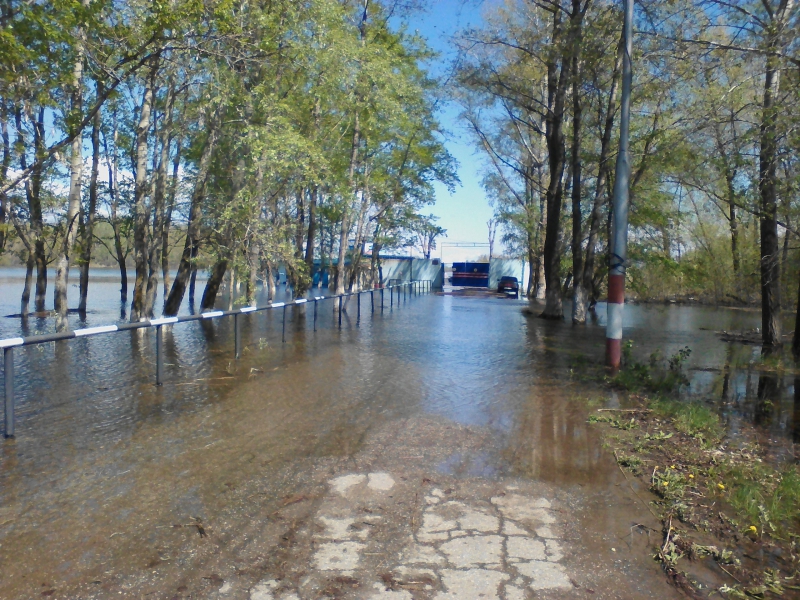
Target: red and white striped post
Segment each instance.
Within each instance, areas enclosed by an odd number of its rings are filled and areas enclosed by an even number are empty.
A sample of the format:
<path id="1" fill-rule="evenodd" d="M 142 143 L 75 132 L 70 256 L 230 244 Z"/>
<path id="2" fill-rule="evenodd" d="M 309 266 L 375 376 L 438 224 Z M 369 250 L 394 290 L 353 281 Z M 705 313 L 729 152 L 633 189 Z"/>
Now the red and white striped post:
<path id="1" fill-rule="evenodd" d="M 630 168 L 629 141 L 630 105 L 632 78 L 632 36 L 633 0 L 624 0 L 624 26 L 623 73 L 621 103 L 619 152 L 616 163 L 615 182 L 613 193 L 613 215 L 611 247 L 608 291 L 606 349 L 606 365 L 616 371 L 621 364 L 621 343 L 623 331 L 623 320 L 628 221 Z"/>

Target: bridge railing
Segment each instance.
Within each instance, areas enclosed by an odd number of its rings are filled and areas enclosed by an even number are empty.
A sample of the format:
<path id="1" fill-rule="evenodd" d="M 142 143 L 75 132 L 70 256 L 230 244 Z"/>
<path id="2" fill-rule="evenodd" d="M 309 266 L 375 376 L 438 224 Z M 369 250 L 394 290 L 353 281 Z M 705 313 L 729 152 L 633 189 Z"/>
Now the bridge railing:
<path id="1" fill-rule="evenodd" d="M 163 382 L 163 327 L 182 323 L 230 317 L 234 317 L 234 358 L 239 359 L 241 355 L 241 316 L 266 311 L 283 309 L 281 342 L 285 343 L 286 312 L 288 308 L 312 304 L 314 312 L 313 331 L 317 330 L 317 306 L 319 302 L 338 299 L 338 328 L 342 327 L 343 304 L 346 298 L 355 296 L 357 303 L 357 318 L 361 317 L 361 296 L 369 293 L 371 314 L 375 312 L 375 293 L 379 293 L 380 299 L 379 310 L 383 312 L 385 305 L 384 292 L 389 291 L 391 308 L 413 296 L 431 292 L 432 280 L 415 280 L 381 288 L 335 295 L 301 298 L 288 302 L 274 302 L 262 307 L 244 307 L 229 311 L 217 310 L 191 315 L 164 317 L 136 322 L 98 326 L 48 334 L 0 339 L 0 346 L 3 350 L 4 378 L 4 437 L 9 438 L 15 436 L 15 407 L 14 352 L 15 348 L 140 329 L 156 328 L 156 364 L 155 385 L 160 386 Z"/>

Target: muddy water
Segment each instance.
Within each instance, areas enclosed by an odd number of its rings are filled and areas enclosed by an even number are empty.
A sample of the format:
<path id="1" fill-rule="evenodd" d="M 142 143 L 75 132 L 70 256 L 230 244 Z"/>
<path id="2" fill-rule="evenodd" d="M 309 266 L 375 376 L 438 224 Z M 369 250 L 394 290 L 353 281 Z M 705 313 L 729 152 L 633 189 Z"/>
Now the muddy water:
<path id="1" fill-rule="evenodd" d="M 600 361 L 605 335 L 600 325 L 581 328 L 524 317 L 521 302 L 503 299 L 423 296 L 374 314 L 365 295 L 360 322 L 353 303 L 339 331 L 330 302 L 318 305 L 318 332 L 312 332 L 312 308 L 288 309 L 287 344 L 280 343 L 281 311 L 247 316 L 244 359 L 233 361 L 230 322 L 180 324 L 165 335 L 166 385 L 154 388 L 153 333 L 121 333 L 20 351 L 18 358 L 19 399 L 17 439 L 2 442 L 0 458 L 0 597 L 25 598 L 52 592 L 53 597 L 216 597 L 219 581 L 238 578 L 245 590 L 275 567 L 276 548 L 285 548 L 330 474 L 368 462 L 382 462 L 399 472 L 419 458 L 438 477 L 464 481 L 525 480 L 549 486 L 571 512 L 571 560 L 584 575 L 583 585 L 605 597 L 669 597 L 673 593 L 648 555 L 647 527 L 658 528 L 645 505 L 601 447 L 594 430 L 587 426 L 583 396 L 590 392 L 575 374 L 582 360 Z M 745 417 L 748 396 L 757 386 L 744 358 L 725 370 L 731 353 L 747 354 L 749 348 L 728 348 L 703 327 L 732 330 L 756 327 L 757 313 L 692 309 L 631 307 L 631 335 L 642 352 L 692 345 L 696 387 L 712 391 L 727 376 L 727 411 Z M 791 431 L 790 409 L 778 400 L 769 426 L 776 435 Z M 392 445 L 393 434 L 403 436 L 404 451 Z M 777 398 L 794 393 L 778 382 Z"/>

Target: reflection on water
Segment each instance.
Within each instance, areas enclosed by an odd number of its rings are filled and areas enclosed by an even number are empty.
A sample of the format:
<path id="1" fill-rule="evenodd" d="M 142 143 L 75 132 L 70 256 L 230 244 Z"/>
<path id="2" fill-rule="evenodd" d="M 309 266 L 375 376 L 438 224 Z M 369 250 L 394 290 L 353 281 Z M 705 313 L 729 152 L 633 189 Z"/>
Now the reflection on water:
<path id="1" fill-rule="evenodd" d="M 403 385 L 411 397 L 419 395 L 417 408 L 468 425 L 488 426 L 512 437 L 515 467 L 566 473 L 560 457 L 526 455 L 557 451 L 565 437 L 578 447 L 590 448 L 580 406 L 574 407 L 562 383 L 576 356 L 602 361 L 605 305 L 598 305 L 594 323 L 585 327 L 524 317 L 520 311 L 521 304 L 496 298 L 420 297 L 394 311 L 391 329 L 374 328 L 369 299 L 364 297 L 362 323 L 356 323 L 355 306 L 344 317 L 341 337 L 336 333 L 332 301 L 319 305 L 319 335 L 311 332 L 313 318 L 303 310 L 290 308 L 287 328 L 290 344 L 280 344 L 281 311 L 243 318 L 253 374 L 263 371 L 256 363 L 268 354 L 273 361 L 318 360 L 312 353 L 319 343 L 338 346 L 325 360 L 347 359 L 346 371 L 355 379 L 373 377 L 398 360 L 408 369 Z M 168 390 L 154 390 L 154 331 L 133 331 L 17 350 L 18 435 L 40 437 L 56 456 L 63 436 L 81 432 L 81 440 L 68 443 L 90 445 L 85 433 L 114 438 L 134 434 L 140 420 L 200 409 L 236 383 L 231 356 L 231 319 L 182 324 L 164 332 L 166 378 L 174 383 Z M 688 345 L 693 351 L 687 366 L 690 377 L 689 396 L 719 399 L 720 409 L 734 434 L 743 422 L 754 422 L 773 437 L 792 438 L 797 409 L 795 380 L 759 370 L 758 347 L 721 342 L 715 332 L 753 329 L 760 323 L 757 311 L 688 306 L 642 306 L 626 306 L 626 336 L 633 340 L 635 357 L 644 363 L 654 351 L 665 357 Z M 91 284 L 90 313 L 73 325 L 90 326 L 113 322 L 118 306 L 118 283 L 109 273 L 99 273 Z M 52 329 L 51 319 L 0 319 L 0 336 L 29 335 Z M 0 270 L 0 311 L 13 312 L 23 270 Z M 575 476 L 592 476 L 595 456 L 584 456 Z"/>

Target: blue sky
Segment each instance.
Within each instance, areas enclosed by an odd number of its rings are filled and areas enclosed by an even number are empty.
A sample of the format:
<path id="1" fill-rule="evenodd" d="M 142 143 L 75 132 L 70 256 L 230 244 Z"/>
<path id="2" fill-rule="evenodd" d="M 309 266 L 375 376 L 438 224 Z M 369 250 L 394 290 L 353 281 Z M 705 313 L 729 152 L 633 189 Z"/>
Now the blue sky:
<path id="1" fill-rule="evenodd" d="M 448 236 L 442 242 L 487 242 L 488 234 L 487 221 L 492 217 L 492 211 L 480 183 L 480 173 L 483 166 L 482 159 L 459 117 L 460 107 L 453 103 L 446 103 L 439 116 L 446 129 L 450 131 L 451 137 L 445 145 L 459 163 L 458 173 L 461 184 L 452 195 L 443 185 L 436 185 L 436 203 L 429 211 L 439 217 L 439 224 L 448 231 Z M 492 2 L 488 0 L 429 0 L 426 11 L 413 14 L 407 21 L 408 29 L 419 33 L 433 49 L 440 53 L 440 58 L 429 66 L 434 76 L 447 77 L 456 54 L 452 39 L 463 29 L 481 24 L 483 13 Z M 488 248 L 455 248 L 440 244 L 444 262 L 474 258 L 488 253 Z"/>

